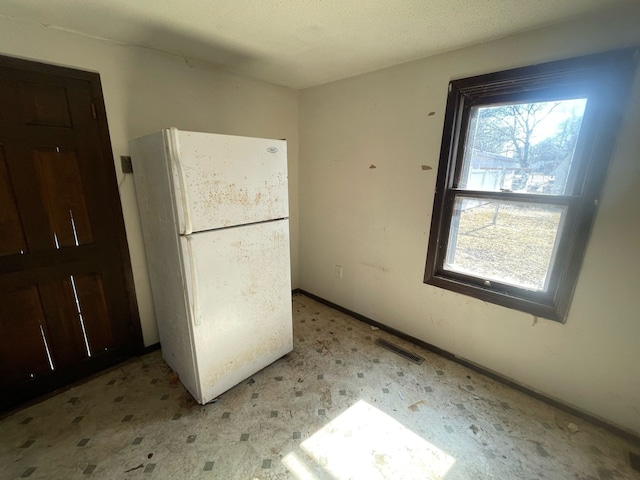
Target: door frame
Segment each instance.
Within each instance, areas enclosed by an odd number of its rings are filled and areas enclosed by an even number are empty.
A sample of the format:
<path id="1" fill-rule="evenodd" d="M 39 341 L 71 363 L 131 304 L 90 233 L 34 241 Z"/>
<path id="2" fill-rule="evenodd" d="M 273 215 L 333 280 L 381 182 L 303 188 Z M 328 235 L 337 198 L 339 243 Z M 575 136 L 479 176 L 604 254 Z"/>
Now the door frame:
<path id="1" fill-rule="evenodd" d="M 107 193 L 107 200 L 114 217 L 113 230 L 117 240 L 117 246 L 122 264 L 133 337 L 135 354 L 141 354 L 145 351 L 134 283 L 132 267 L 126 234 L 124 220 L 108 126 L 106 110 L 99 73 L 54 65 L 18 58 L 0 55 L 0 66 L 5 67 L 86 81 L 88 83 L 98 132 L 100 156 L 101 165 L 104 173 Z M 93 372 L 82 372 L 80 368 L 77 375 L 73 374 L 66 384 L 76 381 L 91 374 Z M 101 368 L 109 367 L 105 365 Z"/>

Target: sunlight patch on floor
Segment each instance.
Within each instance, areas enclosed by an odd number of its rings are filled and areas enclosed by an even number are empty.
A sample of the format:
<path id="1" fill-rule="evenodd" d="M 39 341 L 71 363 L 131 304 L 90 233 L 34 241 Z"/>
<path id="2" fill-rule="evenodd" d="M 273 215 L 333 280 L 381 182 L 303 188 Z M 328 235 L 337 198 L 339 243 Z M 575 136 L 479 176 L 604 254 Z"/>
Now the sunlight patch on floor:
<path id="1" fill-rule="evenodd" d="M 314 480 L 327 477 L 316 473 L 319 467 L 332 478 L 337 480 L 358 479 L 443 479 L 455 462 L 455 458 L 413 432 L 385 413 L 364 401 L 360 400 L 309 438 L 300 444 L 301 449 L 312 459 L 314 465 L 310 466 L 293 451 L 282 459 L 283 463 L 298 480 Z"/>

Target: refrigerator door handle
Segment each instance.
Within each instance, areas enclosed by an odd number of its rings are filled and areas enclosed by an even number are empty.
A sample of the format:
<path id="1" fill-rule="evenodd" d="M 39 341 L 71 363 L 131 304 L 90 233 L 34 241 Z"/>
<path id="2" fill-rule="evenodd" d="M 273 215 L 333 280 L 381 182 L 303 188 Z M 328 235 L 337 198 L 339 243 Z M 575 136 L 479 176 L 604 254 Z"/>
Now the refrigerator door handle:
<path id="1" fill-rule="evenodd" d="M 172 164 L 172 170 L 174 173 L 174 189 L 177 193 L 176 197 L 180 198 L 180 202 L 182 207 L 182 215 L 178 215 L 184 223 L 184 232 L 180 233 L 187 235 L 191 234 L 193 230 L 189 213 L 188 191 L 185 187 L 185 180 L 180 159 L 180 153 L 178 135 L 178 130 L 174 127 L 170 128 L 167 136 L 168 140 L 169 157 Z M 177 186 L 175 182 L 177 176 Z"/>
<path id="2" fill-rule="evenodd" d="M 191 297 L 192 303 L 190 306 L 192 316 L 192 320 L 195 326 L 197 326 L 201 324 L 200 318 L 197 316 L 198 312 L 197 304 L 198 306 L 198 278 L 195 265 L 193 252 L 192 245 L 192 237 L 186 236 L 187 245 L 187 249 L 189 260 L 191 287 L 189 290 L 191 293 Z"/>

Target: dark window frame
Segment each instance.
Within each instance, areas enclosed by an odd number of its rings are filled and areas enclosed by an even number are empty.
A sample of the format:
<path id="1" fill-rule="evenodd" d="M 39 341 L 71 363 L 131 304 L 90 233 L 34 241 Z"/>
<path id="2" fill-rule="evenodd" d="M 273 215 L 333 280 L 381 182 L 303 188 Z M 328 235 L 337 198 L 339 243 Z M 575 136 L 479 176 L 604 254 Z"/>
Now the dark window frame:
<path id="1" fill-rule="evenodd" d="M 566 319 L 595 216 L 599 199 L 625 108 L 627 97 L 636 68 L 638 48 L 630 48 L 536 65 L 452 81 L 449 86 L 424 280 L 425 283 L 474 297 L 485 301 L 564 323 Z M 553 195 L 460 189 L 456 187 L 461 174 L 464 148 L 471 107 L 508 102 L 531 102 L 549 100 L 556 98 L 576 98 L 586 96 L 588 100 L 574 156 L 577 162 L 577 182 L 566 195 Z M 455 199 L 463 197 L 483 198 L 488 200 L 542 203 L 568 206 L 567 216 L 560 237 L 556 259 L 551 266 L 549 286 L 546 292 L 528 290 L 492 280 L 487 286 L 485 279 L 444 269 L 443 264 L 445 260 Z"/>

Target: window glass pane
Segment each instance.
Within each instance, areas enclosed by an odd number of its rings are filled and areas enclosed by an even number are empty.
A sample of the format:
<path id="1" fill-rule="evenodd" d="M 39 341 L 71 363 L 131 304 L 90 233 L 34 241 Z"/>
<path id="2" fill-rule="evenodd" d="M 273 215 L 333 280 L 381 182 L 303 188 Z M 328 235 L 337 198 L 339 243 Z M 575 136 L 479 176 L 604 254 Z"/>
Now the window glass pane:
<path id="1" fill-rule="evenodd" d="M 559 195 L 571 194 L 573 183 L 572 171 L 573 156 L 587 100 L 587 98 L 531 103 L 518 103 L 476 107 L 472 107 L 465 147 L 461 178 L 458 187 L 464 189 Z"/>
<path id="2" fill-rule="evenodd" d="M 534 204 L 519 202 L 493 201 L 480 198 L 457 198 L 455 202 L 444 269 L 535 291 L 547 291 L 551 267 L 564 221 L 566 210 L 565 206 Z"/>

